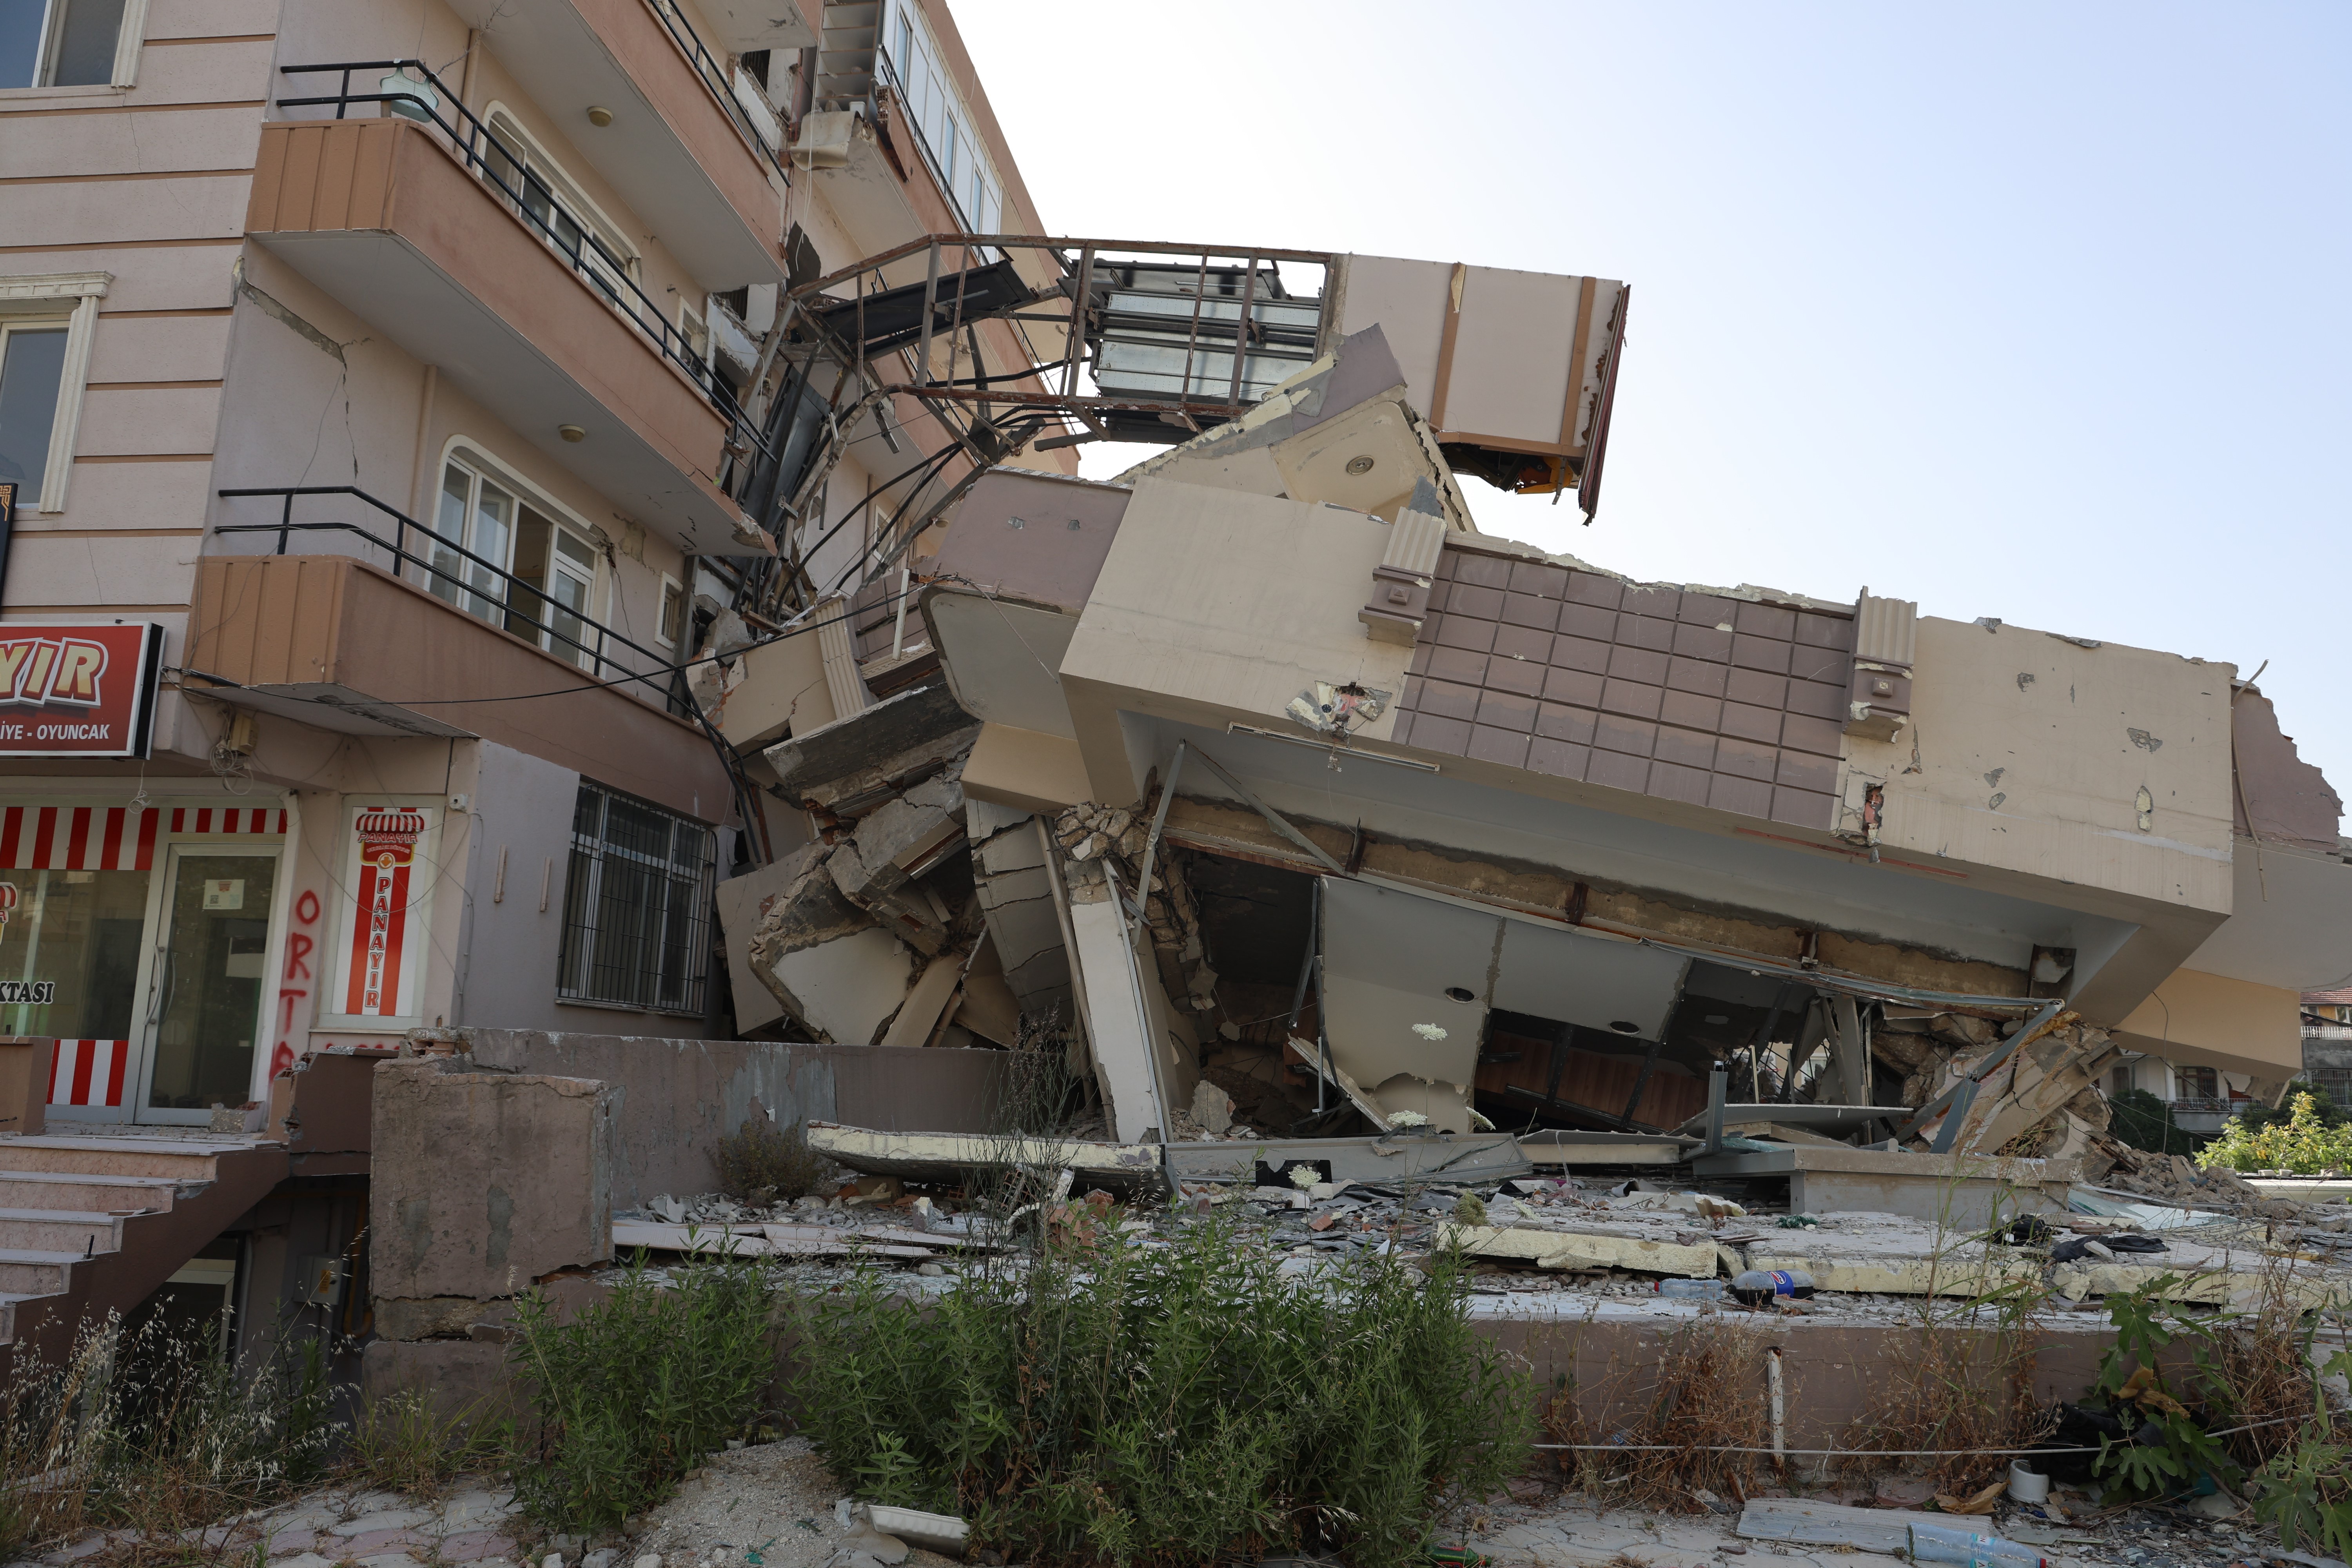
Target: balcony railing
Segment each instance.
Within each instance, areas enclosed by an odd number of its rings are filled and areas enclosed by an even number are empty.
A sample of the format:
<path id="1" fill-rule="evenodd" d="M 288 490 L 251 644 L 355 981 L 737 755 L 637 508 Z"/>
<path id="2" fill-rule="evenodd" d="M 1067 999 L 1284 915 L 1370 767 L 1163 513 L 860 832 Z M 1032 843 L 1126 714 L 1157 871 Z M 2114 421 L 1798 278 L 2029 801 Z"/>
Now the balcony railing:
<path id="1" fill-rule="evenodd" d="M 526 580 L 353 486 L 226 489 L 216 492 L 222 499 L 272 498 L 281 500 L 281 517 L 277 522 L 215 525 L 218 534 L 276 533 L 278 556 L 288 554 L 292 534 L 333 532 L 352 535 L 386 552 L 394 561 L 393 574 L 405 581 L 412 564 L 425 575 L 425 588 L 462 612 L 513 634 L 518 622 L 540 635 L 541 646 L 601 681 L 617 677 L 616 685 L 645 680 L 665 697 L 676 668 L 671 655 L 648 648 L 593 620 L 563 608 L 549 595 L 546 585 Z M 342 521 L 295 521 L 291 516 L 297 497 L 340 496 L 353 498 L 393 521 L 391 539 L 359 524 Z M 637 655 L 643 662 L 637 668 L 613 657 L 615 647 Z M 473 602 L 494 606 L 495 619 L 469 607 Z M 412 530 L 426 554 L 408 548 Z M 577 624 L 578 633 L 564 628 L 567 621 Z M 534 608 L 548 615 L 546 621 L 532 614 Z"/>
<path id="2" fill-rule="evenodd" d="M 544 216 L 499 166 L 519 173 L 526 166 L 523 152 L 506 145 L 420 60 L 405 59 L 280 67 L 287 77 L 340 73 L 340 89 L 331 94 L 278 99 L 278 108 L 333 107 L 341 121 L 354 105 L 390 104 L 395 113 L 437 129 L 464 168 L 504 196 L 506 208 L 532 230 L 667 359 L 682 370 L 730 426 L 729 444 L 744 450 L 768 451 L 764 433 L 744 417 L 733 398 L 680 331 L 627 272 L 625 264 L 582 225 L 551 221 L 561 209 L 550 205 Z M 352 73 L 404 71 L 417 74 L 410 90 L 353 91 Z M 455 112 L 457 121 L 444 117 L 444 106 Z"/>
<path id="3" fill-rule="evenodd" d="M 791 180 L 786 165 L 768 143 L 734 95 L 731 81 L 718 59 L 710 53 L 681 12 L 668 0 L 645 0 L 647 5 L 666 28 L 699 79 L 763 162 L 789 184 Z"/>

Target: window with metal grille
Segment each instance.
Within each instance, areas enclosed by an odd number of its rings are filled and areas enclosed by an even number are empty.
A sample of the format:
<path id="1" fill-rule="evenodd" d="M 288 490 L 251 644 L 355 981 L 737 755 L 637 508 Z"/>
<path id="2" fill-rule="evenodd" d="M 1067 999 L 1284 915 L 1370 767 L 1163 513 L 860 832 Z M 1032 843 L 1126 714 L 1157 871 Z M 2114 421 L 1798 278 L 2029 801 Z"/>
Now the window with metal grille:
<path id="1" fill-rule="evenodd" d="M 668 811 L 583 780 L 578 795 L 565 896 L 565 936 L 558 984 L 558 999 L 692 1015 L 705 1012 L 715 864 L 715 835 L 710 828 Z"/>

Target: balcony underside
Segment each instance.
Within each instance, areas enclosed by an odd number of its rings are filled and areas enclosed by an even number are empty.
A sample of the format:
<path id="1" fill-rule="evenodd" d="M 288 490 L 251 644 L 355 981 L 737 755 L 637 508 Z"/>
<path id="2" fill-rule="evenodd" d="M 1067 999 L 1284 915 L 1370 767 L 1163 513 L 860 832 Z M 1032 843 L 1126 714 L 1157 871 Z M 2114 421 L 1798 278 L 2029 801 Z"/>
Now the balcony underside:
<path id="1" fill-rule="evenodd" d="M 714 292 L 781 280 L 781 200 L 760 160 L 643 0 L 460 0 L 454 9 L 471 26 L 481 28 L 500 62 L 696 279 Z M 611 111 L 612 122 L 599 129 L 587 119 L 591 106 Z"/>
<path id="2" fill-rule="evenodd" d="M 335 732 L 478 737 L 521 750 L 705 821 L 725 815 L 730 784 L 706 740 L 693 727 L 621 688 L 590 685 L 591 672 L 510 635 L 376 567 L 341 555 L 206 556 L 200 566 L 188 666 L 191 672 L 232 683 L 206 694 Z M 606 680 L 627 672 L 614 665 L 601 672 Z"/>
<path id="3" fill-rule="evenodd" d="M 615 509 L 668 532 L 685 551 L 722 555 L 762 552 L 756 531 L 709 477 L 719 469 L 728 422 L 654 343 L 450 155 L 426 130 L 403 121 L 275 124 L 266 128 L 248 218 L 252 237 L 326 292 L 613 502 Z M 581 439 L 564 440 L 564 426 L 578 427 Z"/>

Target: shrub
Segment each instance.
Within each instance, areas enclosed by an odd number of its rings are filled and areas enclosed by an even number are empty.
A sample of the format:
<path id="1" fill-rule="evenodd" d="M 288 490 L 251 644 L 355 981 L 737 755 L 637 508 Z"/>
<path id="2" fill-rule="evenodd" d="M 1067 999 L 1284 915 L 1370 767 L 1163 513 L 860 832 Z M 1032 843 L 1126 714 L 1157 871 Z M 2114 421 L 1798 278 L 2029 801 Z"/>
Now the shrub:
<path id="1" fill-rule="evenodd" d="M 841 1479 L 870 1500 L 963 1514 L 980 1542 L 1044 1568 L 1087 1564 L 1185 1565 L 1268 1551 L 1342 1549 L 1355 1568 L 1390 1568 L 1416 1560 L 1450 1499 L 1481 1499 L 1525 1465 L 1533 1389 L 1470 1330 L 1459 1259 L 1436 1258 L 1425 1274 L 1395 1258 L 1357 1254 L 1312 1279 L 1284 1275 L 1276 1252 L 1226 1223 L 1204 1218 L 1151 1247 L 1118 1231 L 1065 1231 L 1076 1240 L 967 1273 L 957 1289 L 919 1310 L 894 1300 L 874 1277 L 801 1306 L 801 1369 L 793 1385 L 808 1428 Z"/>
<path id="2" fill-rule="evenodd" d="M 2226 1165 L 2239 1171 L 2284 1170 L 2300 1174 L 2314 1174 L 2332 1169 L 2352 1169 L 2352 1125 L 2328 1123 L 2317 1092 L 2298 1092 L 2292 1100 L 2286 1120 L 2255 1127 L 2233 1119 L 2198 1157 L 2200 1165 Z"/>
<path id="3" fill-rule="evenodd" d="M 712 1155 L 721 1190 L 733 1198 L 760 1206 L 808 1195 L 823 1182 L 827 1168 L 824 1157 L 809 1148 L 802 1122 L 782 1130 L 768 1116 L 753 1115 L 735 1133 L 721 1139 Z"/>
<path id="4" fill-rule="evenodd" d="M 775 1365 L 768 1334 L 769 1292 L 756 1265 L 734 1262 L 687 1262 L 658 1276 L 646 1268 L 642 1253 L 604 1300 L 564 1323 L 545 1294 L 535 1290 L 520 1300 L 511 1360 L 529 1384 L 538 1422 L 536 1462 L 517 1467 L 517 1498 L 534 1518 L 550 1526 L 593 1529 L 614 1526 L 665 1497 L 682 1475 L 731 1437 L 748 1436 L 761 1411 Z"/>
<path id="5" fill-rule="evenodd" d="M 2235 1119 L 2251 1131 L 2290 1121 L 2294 1114 L 2295 1099 L 2306 1093 L 2315 1101 L 2318 1123 L 2326 1127 L 2340 1127 L 2352 1120 L 2324 1086 L 2304 1079 L 2296 1079 L 2289 1087 L 2289 1091 L 2275 1109 L 2256 1100 L 2247 1102 L 2238 1108 Z"/>

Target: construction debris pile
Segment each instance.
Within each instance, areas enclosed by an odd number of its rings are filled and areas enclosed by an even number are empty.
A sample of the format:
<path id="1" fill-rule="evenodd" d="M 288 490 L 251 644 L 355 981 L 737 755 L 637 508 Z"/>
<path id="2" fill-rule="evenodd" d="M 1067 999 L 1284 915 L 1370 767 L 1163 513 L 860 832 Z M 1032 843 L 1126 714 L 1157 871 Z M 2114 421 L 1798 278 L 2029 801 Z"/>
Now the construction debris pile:
<path id="1" fill-rule="evenodd" d="M 808 605 L 782 636 L 715 624 L 704 695 L 768 801 L 776 856 L 719 889 L 739 1034 L 895 1052 L 886 1071 L 920 1077 L 926 1050 L 996 1052 L 995 1103 L 935 1108 L 931 1123 L 809 1128 L 845 1174 L 838 1196 L 763 1207 L 667 1197 L 621 1217 L 616 1244 L 686 1247 L 711 1227 L 738 1253 L 938 1268 L 1008 1239 L 975 1196 L 975 1173 L 1020 1171 L 1045 1221 L 1101 1197 L 1139 1239 L 1210 1212 L 1238 1217 L 1300 1258 L 1462 1247 L 1501 1288 L 1634 1296 L 1759 1269 L 1805 1273 L 1825 1300 L 1979 1292 L 2029 1279 L 2074 1301 L 2181 1274 L 2194 1300 L 2223 1300 L 2284 1254 L 2340 1291 L 2344 1205 L 2309 1205 L 2116 1138 L 2107 1099 L 2150 1044 L 2134 1007 L 2208 921 L 2126 979 L 2114 956 L 2162 911 L 2111 919 L 2053 856 L 2010 866 L 1997 845 L 1903 858 L 1894 837 L 1946 763 L 1910 723 L 1916 689 L 1975 675 L 2021 701 L 2106 680 L 2213 683 L 2179 659 L 2043 637 L 2014 655 L 1997 620 L 1948 634 L 1903 600 L 1825 601 L 1764 588 L 1646 584 L 1477 532 L 1457 477 L 1593 493 L 1624 319 L 1621 285 L 1452 268 L 1349 258 L 1312 299 L 1272 276 L 1126 265 L 1106 301 L 1191 320 L 1153 348 L 1184 374 L 1116 405 L 1024 388 L 1003 395 L 1099 438 L 1168 444 L 1108 483 L 1021 468 L 997 452 L 940 506 L 872 542 L 862 588 Z M 2237 758 L 2263 755 L 2310 810 L 2272 837 L 2318 845 L 2328 795 L 2251 695 L 2246 740 L 2195 752 L 2187 724 L 2129 728 L 2125 757 L 2211 770 L 2214 800 L 2245 797 Z M 1996 725 L 1956 797 L 1972 813 L 2030 811 L 2016 734 Z M 2172 795 L 2137 787 L 2132 853 L 2168 854 Z M 1280 354 L 1235 363 L 1256 299 L 1278 302 Z M 885 384 L 869 346 L 824 338 L 843 385 Z M 1085 275 L 1065 289 L 1075 339 L 1102 331 Z M 897 350 L 921 334 L 919 289 L 875 268 L 904 310 Z M 1550 398 L 1541 442 L 1496 423 L 1530 398 Z M 1128 375 L 1139 343 L 1110 331 L 1097 374 Z M 2233 1070 L 2230 1091 L 2274 1104 L 2284 1082 Z M 2071 790 L 2115 767 L 2103 750 L 2068 763 Z M 1515 356 L 1547 331 L 1561 340 L 1538 371 Z M 1222 401 L 1180 391 L 1204 367 Z"/>

